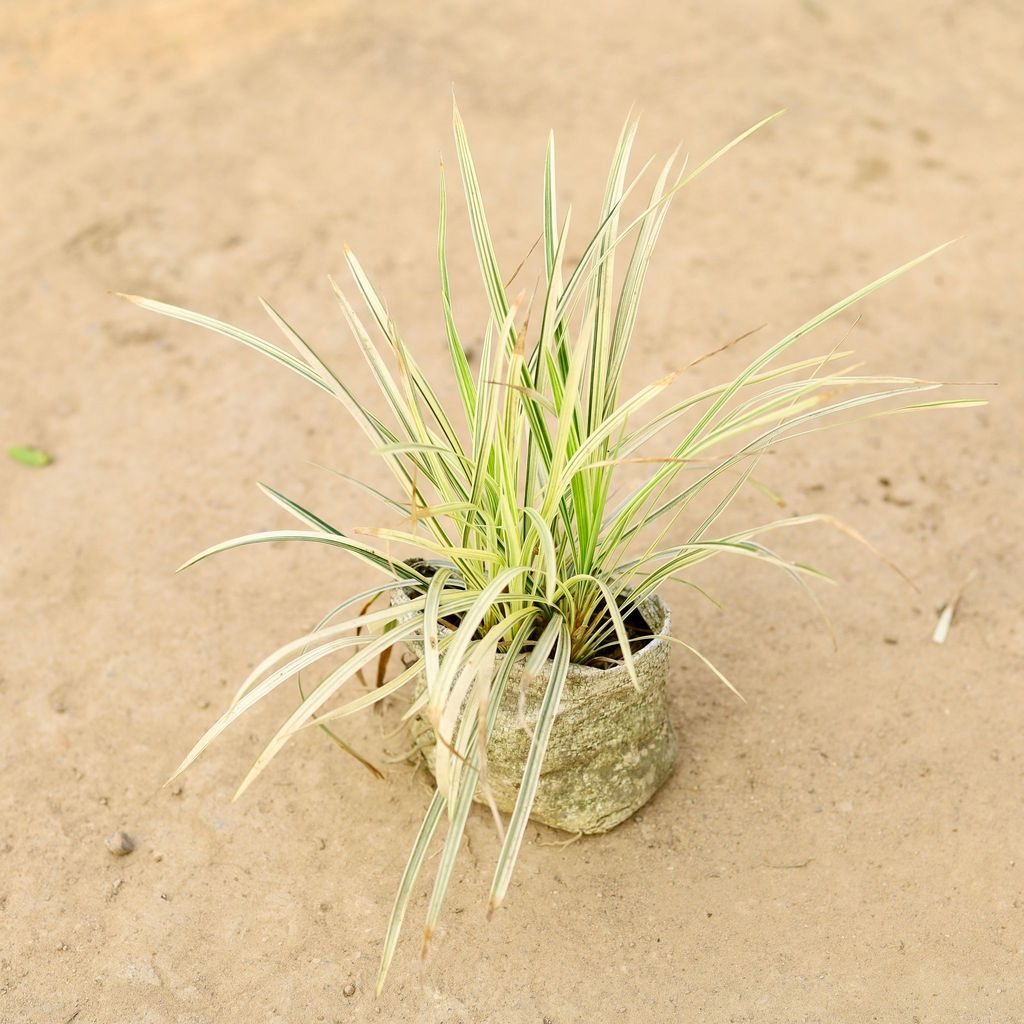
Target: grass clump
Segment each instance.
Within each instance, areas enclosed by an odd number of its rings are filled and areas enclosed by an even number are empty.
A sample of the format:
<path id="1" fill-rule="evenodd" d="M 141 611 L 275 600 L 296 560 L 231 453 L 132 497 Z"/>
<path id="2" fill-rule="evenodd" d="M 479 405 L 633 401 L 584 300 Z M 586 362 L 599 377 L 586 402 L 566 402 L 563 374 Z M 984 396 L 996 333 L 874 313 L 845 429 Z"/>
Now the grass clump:
<path id="1" fill-rule="evenodd" d="M 575 266 L 565 266 L 571 216 L 556 210 L 554 139 L 547 146 L 543 186 L 542 283 L 530 300 L 513 296 L 498 265 L 464 125 L 454 110 L 455 147 L 476 255 L 489 309 L 478 369 L 472 371 L 454 314 L 446 256 L 447 197 L 442 167 L 438 251 L 442 333 L 459 401 L 448 409 L 354 254 L 346 249 L 345 260 L 366 314 L 358 314 L 341 287 L 331 281 L 344 319 L 383 399 L 384 414 L 376 413 L 269 302 L 262 305 L 295 354 L 236 327 L 162 302 L 132 297 L 142 307 L 219 332 L 261 352 L 342 404 L 397 480 L 401 500 L 363 484 L 393 515 L 394 525 L 346 532 L 269 486 L 263 492 L 302 524 L 302 528 L 257 533 L 214 545 L 186 565 L 239 546 L 284 540 L 336 547 L 381 572 L 382 582 L 343 601 L 315 630 L 276 651 L 258 665 L 180 767 L 182 771 L 235 720 L 298 673 L 334 655 L 348 655 L 312 688 L 271 739 L 239 787 L 242 793 L 294 735 L 313 726 L 328 728 L 424 679 L 425 687 L 406 712 L 427 719 L 437 738 L 437 785 L 401 880 L 386 936 L 378 983 L 383 985 L 411 893 L 442 820 L 447 829 L 427 915 L 424 950 L 437 922 L 476 786 L 486 783 L 486 741 L 512 665 L 525 656 L 529 673 L 548 668 L 547 687 L 515 809 L 499 826 L 500 844 L 488 903 L 492 910 L 504 899 L 525 832 L 550 730 L 570 663 L 623 662 L 632 676 L 637 606 L 669 580 L 691 585 L 691 569 L 718 556 L 742 557 L 775 566 L 802 585 L 820 572 L 777 555 L 767 541 L 773 532 L 828 519 L 813 515 L 777 518 L 725 532 L 719 522 L 771 445 L 845 421 L 844 413 L 876 414 L 970 404 L 959 400 L 919 400 L 939 384 L 905 377 L 864 375 L 835 348 L 794 360 L 789 351 L 808 335 L 938 250 L 926 253 L 864 286 L 771 344 L 737 375 L 715 386 L 685 391 L 689 366 L 624 396 L 620 390 L 648 266 L 673 197 L 724 153 L 770 121 L 767 117 L 693 169 L 667 161 L 638 211 L 627 217 L 625 207 L 643 175 L 630 176 L 627 167 L 637 125 L 627 121 L 615 147 L 598 223 Z M 422 638 L 423 655 L 381 685 L 338 701 L 348 683 L 400 642 Z M 617 491 L 617 474 L 626 466 L 642 467 L 642 478 Z M 402 588 L 412 599 L 397 608 L 385 600 Z M 687 636 L 675 641 L 709 665 Z"/>

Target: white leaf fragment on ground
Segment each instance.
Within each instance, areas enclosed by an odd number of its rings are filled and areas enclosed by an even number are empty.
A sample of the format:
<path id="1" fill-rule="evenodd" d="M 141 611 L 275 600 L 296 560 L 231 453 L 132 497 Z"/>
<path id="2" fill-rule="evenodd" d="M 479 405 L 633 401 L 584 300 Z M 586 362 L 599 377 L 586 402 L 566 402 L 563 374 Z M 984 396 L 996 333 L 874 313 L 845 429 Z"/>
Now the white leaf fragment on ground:
<path id="1" fill-rule="evenodd" d="M 940 613 L 939 618 L 932 636 L 932 641 L 937 644 L 942 644 L 946 641 L 955 611 L 956 603 L 952 601 L 943 607 Z"/>

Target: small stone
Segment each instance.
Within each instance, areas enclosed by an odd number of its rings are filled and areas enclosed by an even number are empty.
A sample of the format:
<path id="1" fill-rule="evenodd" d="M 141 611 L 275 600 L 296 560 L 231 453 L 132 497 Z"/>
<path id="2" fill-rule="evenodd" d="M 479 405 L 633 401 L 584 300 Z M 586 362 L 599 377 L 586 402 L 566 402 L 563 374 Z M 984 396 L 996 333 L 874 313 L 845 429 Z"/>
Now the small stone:
<path id="1" fill-rule="evenodd" d="M 162 852 L 154 851 L 152 854 L 152 859 L 156 862 L 161 862 L 164 856 Z"/>
<path id="2" fill-rule="evenodd" d="M 134 849 L 134 842 L 124 831 L 118 831 L 109 836 L 105 840 L 105 844 L 109 852 L 115 856 L 124 856 L 130 854 Z"/>
<path id="3" fill-rule="evenodd" d="M 343 995 L 346 997 L 350 997 L 354 995 L 356 991 L 356 986 L 350 982 L 344 986 L 343 990 Z"/>

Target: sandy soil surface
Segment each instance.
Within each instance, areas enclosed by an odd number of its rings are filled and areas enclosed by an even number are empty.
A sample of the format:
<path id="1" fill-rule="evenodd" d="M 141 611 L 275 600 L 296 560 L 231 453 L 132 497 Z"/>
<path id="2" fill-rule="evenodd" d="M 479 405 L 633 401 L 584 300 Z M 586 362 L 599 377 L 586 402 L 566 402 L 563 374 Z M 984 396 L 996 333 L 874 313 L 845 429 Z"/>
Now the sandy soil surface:
<path id="1" fill-rule="evenodd" d="M 3 114 L 0 441 L 44 446 L 57 460 L 43 470 L 0 459 L 0 1018 L 5 1022 L 552 1022 L 1024 1021 L 1024 634 L 1021 627 L 1022 237 L 1024 30 L 1017 2 L 513 4 L 11 0 L 0 7 L 0 108 Z M 593 216 L 614 137 L 631 101 L 645 112 L 638 151 L 705 153 L 780 105 L 791 111 L 693 186 L 674 210 L 649 287 L 630 379 L 649 379 L 766 320 L 774 335 L 936 242 L 965 234 L 960 244 L 867 302 L 853 340 L 877 370 L 1001 382 L 987 409 L 873 422 L 811 440 L 774 457 L 764 475 L 796 511 L 829 510 L 859 527 L 918 580 L 917 594 L 840 536 L 812 529 L 791 547 L 844 581 L 822 595 L 841 640 L 836 654 L 808 606 L 769 572 L 722 564 L 701 579 L 728 603 L 725 614 L 676 592 L 674 622 L 743 688 L 745 706 L 682 655 L 674 661 L 670 697 L 684 747 L 677 774 L 642 813 L 610 835 L 555 848 L 556 833 L 532 826 L 508 905 L 488 924 L 482 910 L 496 844 L 485 814 L 476 815 L 432 957 L 417 959 L 420 892 L 384 998 L 374 1003 L 371 985 L 394 887 L 428 796 L 423 778 L 399 762 L 379 784 L 314 733 L 288 750 L 242 802 L 231 804 L 232 786 L 292 699 L 288 694 L 239 726 L 174 788 L 160 786 L 233 687 L 266 651 L 297 634 L 367 576 L 328 551 L 247 549 L 175 578 L 172 568 L 206 543 L 285 522 L 254 488 L 265 479 L 350 525 L 376 521 L 376 509 L 309 461 L 382 479 L 340 411 L 258 356 L 119 302 L 111 289 L 152 294 L 269 333 L 255 297 L 266 294 L 346 367 L 354 361 L 324 277 L 341 271 L 343 243 L 355 246 L 420 352 L 442 354 L 433 254 L 438 150 L 450 157 L 450 83 L 468 120 L 501 257 L 511 269 L 539 231 L 540 176 L 547 128 L 558 131 L 561 200 Z M 454 202 L 453 269 L 467 319 L 479 293 L 462 212 Z M 399 753 L 391 713 L 358 721 L 349 736 L 377 756 Z M 931 643 L 938 607 L 970 577 L 947 644 Z M 134 853 L 114 859 L 103 838 L 118 828 L 135 838 Z M 698 383 L 735 369 L 748 350 L 695 370 Z"/>

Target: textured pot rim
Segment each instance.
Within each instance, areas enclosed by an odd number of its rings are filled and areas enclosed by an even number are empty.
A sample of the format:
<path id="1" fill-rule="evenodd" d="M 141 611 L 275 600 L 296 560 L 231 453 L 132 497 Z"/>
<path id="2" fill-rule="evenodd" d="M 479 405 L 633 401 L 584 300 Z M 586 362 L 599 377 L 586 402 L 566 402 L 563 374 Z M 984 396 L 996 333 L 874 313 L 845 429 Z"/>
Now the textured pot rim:
<path id="1" fill-rule="evenodd" d="M 649 658 L 653 652 L 659 648 L 668 646 L 669 641 L 665 638 L 671 633 L 671 609 L 658 593 L 654 593 L 641 602 L 638 609 L 651 628 L 652 638 L 633 654 L 634 662 Z M 610 673 L 625 672 L 625 662 L 619 661 L 605 669 L 573 662 L 570 666 L 570 675 L 580 679 L 598 679 Z M 652 626 L 647 616 L 649 611 L 662 618 L 659 626 Z"/>

